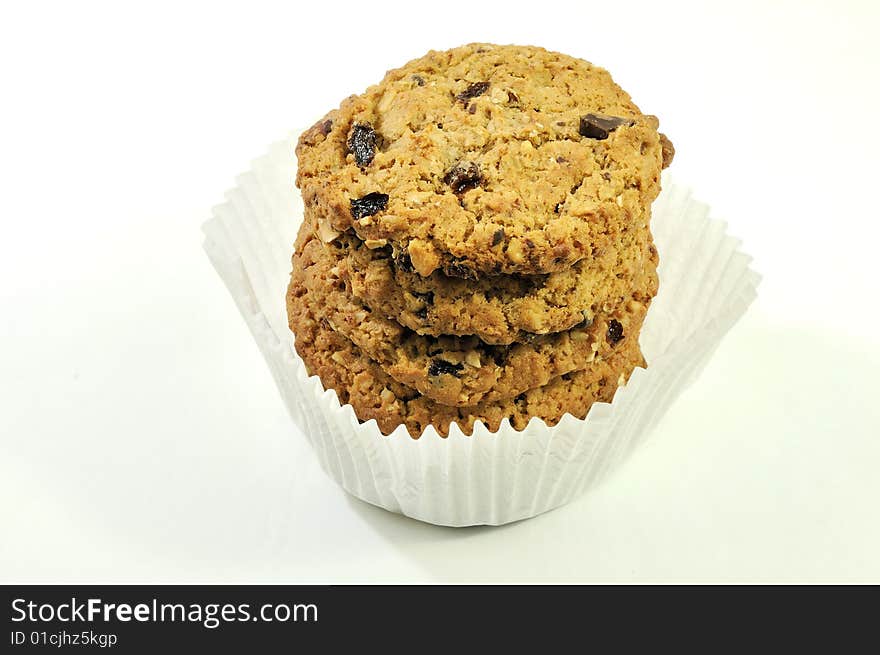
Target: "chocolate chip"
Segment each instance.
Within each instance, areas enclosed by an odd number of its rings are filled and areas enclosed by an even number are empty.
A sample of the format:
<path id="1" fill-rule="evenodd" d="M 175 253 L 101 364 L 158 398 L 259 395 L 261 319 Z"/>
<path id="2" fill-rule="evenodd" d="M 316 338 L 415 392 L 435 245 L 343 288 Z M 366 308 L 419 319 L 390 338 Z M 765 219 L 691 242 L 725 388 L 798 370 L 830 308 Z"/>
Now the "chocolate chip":
<path id="1" fill-rule="evenodd" d="M 608 323 L 607 334 L 607 339 L 610 344 L 615 345 L 624 338 L 623 326 L 615 319 L 611 319 Z"/>
<path id="2" fill-rule="evenodd" d="M 352 128 L 347 143 L 348 151 L 353 155 L 358 166 L 363 168 L 371 163 L 375 155 L 376 149 L 379 142 L 379 135 L 375 132 L 370 124 L 362 123 L 357 123 Z"/>
<path id="3" fill-rule="evenodd" d="M 411 260 L 410 255 L 406 252 L 399 252 L 394 259 L 395 264 L 397 268 L 404 272 L 410 273 L 414 271 L 414 267 Z"/>
<path id="4" fill-rule="evenodd" d="M 495 246 L 499 244 L 504 240 L 505 236 L 505 231 L 502 227 L 494 232 L 491 243 L 492 246 Z"/>
<path id="5" fill-rule="evenodd" d="M 461 93 L 456 96 L 457 100 L 465 104 L 471 99 L 482 95 L 487 91 L 490 85 L 489 82 L 477 82 L 472 84 L 471 84 Z"/>
<path id="6" fill-rule="evenodd" d="M 568 161 L 565 157 L 559 156 L 557 156 L 555 161 L 560 164 L 567 163 Z"/>
<path id="7" fill-rule="evenodd" d="M 474 162 L 460 161 L 446 173 L 442 181 L 450 186 L 455 193 L 462 193 L 479 186 L 482 176 L 478 165 Z"/>
<path id="8" fill-rule="evenodd" d="M 443 123 L 437 123 L 436 125 L 439 130 L 443 130 Z"/>
<path id="9" fill-rule="evenodd" d="M 331 132 L 332 128 L 332 120 L 328 119 L 322 123 L 321 122 L 320 131 L 323 136 L 327 136 Z"/>
<path id="10" fill-rule="evenodd" d="M 518 97 L 514 92 L 510 91 L 508 91 L 508 101 L 511 103 L 515 104 L 519 104 L 520 101 Z"/>
<path id="11" fill-rule="evenodd" d="M 468 107 L 468 113 L 472 115 L 476 113 L 477 108 L 475 103 L 471 103 Z"/>
<path id="12" fill-rule="evenodd" d="M 424 78 L 419 75 L 411 75 L 411 79 L 420 87 L 425 85 L 425 81 Z"/>
<path id="13" fill-rule="evenodd" d="M 589 113 L 580 118 L 579 131 L 579 135 L 589 138 L 600 140 L 606 139 L 610 133 L 622 125 L 632 125 L 633 121 L 630 119 L 612 116 L 607 116 Z"/>
<path id="14" fill-rule="evenodd" d="M 366 195 L 359 199 L 350 199 L 350 209 L 352 217 L 357 220 L 369 216 L 373 215 L 386 208 L 389 196 L 383 193 L 374 192 Z"/>
<path id="15" fill-rule="evenodd" d="M 463 370 L 464 365 L 460 363 L 457 364 L 451 363 L 441 359 L 433 359 L 428 370 L 429 376 L 438 376 L 444 374 L 449 374 L 458 377 L 458 374 Z"/>
<path id="16" fill-rule="evenodd" d="M 474 280 L 478 279 L 476 274 L 474 271 L 462 264 L 457 262 L 453 262 L 444 266 L 443 268 L 444 272 L 447 276 L 465 279 L 470 279 Z"/>

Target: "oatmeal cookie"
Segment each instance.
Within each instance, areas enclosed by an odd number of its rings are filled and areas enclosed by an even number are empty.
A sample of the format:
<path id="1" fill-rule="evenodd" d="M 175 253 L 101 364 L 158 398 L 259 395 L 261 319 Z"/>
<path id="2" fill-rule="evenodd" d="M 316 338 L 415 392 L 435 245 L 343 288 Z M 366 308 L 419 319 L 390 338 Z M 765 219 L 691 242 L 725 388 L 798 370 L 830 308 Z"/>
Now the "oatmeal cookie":
<path id="1" fill-rule="evenodd" d="M 334 389 L 343 404 L 350 404 L 361 421 L 375 419 L 381 432 L 388 435 L 402 423 L 413 438 L 417 438 L 430 423 L 442 436 L 448 435 L 450 424 L 454 422 L 469 436 L 472 432 L 476 421 L 481 421 L 492 431 L 496 431 L 506 417 L 517 431 L 525 428 L 531 418 L 537 417 L 554 426 L 566 413 L 583 419 L 594 402 L 610 402 L 619 386 L 625 383 L 635 367 L 645 365 L 636 340 L 623 344 L 606 359 L 598 356 L 587 369 L 554 378 L 544 385 L 504 401 L 456 407 L 441 404 L 396 381 L 354 344 L 312 314 L 306 298 L 300 297 L 294 300 L 296 311 L 291 313 L 291 325 L 296 334 L 295 346 L 310 374 L 319 376 L 325 389 Z"/>
<path id="2" fill-rule="evenodd" d="M 325 235 L 351 228 L 367 243 L 390 244 L 408 256 L 415 271 L 425 277 L 440 269 L 447 275 L 471 279 L 498 274 L 542 274 L 566 270 L 576 262 L 602 251 L 626 229 L 647 221 L 650 204 L 658 194 L 660 171 L 674 153 L 671 143 L 658 133 L 658 119 L 642 113 L 605 70 L 579 59 L 533 47 L 473 44 L 442 52 L 433 51 L 391 72 L 360 96 L 351 96 L 301 136 L 296 150 L 299 163 L 297 179 L 307 210 L 314 213 Z"/>
<path id="3" fill-rule="evenodd" d="M 293 331 L 297 336 L 295 318 L 307 309 L 330 328 L 350 340 L 393 378 L 441 404 L 459 406 L 510 399 L 526 391 L 544 385 L 557 376 L 588 368 L 597 356 L 608 357 L 626 341 L 636 341 L 648 304 L 630 298 L 571 330 L 536 337 L 529 342 L 502 346 L 487 345 L 475 337 L 421 336 L 376 312 L 349 294 L 338 273 L 341 257 L 338 240 L 325 245 L 303 224 L 293 259 L 293 270 L 288 295 L 288 311 Z"/>
<path id="4" fill-rule="evenodd" d="M 591 321 L 629 297 L 646 303 L 657 294 L 658 286 L 657 269 L 658 255 L 647 229 L 635 229 L 622 233 L 618 247 L 604 249 L 595 256 L 580 261 L 567 270 L 544 275 L 484 277 L 474 281 L 450 277 L 438 271 L 425 278 L 415 272 L 405 253 L 394 253 L 390 246 L 370 248 L 349 232 L 336 236 L 336 241 L 344 254 L 338 264 L 339 274 L 353 295 L 375 311 L 422 335 L 476 336 L 487 344 L 500 345 L 529 341 L 537 335 L 565 331 L 586 320 Z"/>

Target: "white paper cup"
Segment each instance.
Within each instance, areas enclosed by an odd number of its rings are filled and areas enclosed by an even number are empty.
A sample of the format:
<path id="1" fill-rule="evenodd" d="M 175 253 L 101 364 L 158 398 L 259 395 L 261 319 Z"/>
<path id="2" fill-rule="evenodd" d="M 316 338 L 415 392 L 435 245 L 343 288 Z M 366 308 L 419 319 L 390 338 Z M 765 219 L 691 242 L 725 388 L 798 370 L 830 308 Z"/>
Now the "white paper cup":
<path id="1" fill-rule="evenodd" d="M 292 246 L 302 218 L 302 203 L 295 185 L 295 136 L 273 145 L 239 180 L 204 226 L 206 252 L 228 288 L 260 348 L 295 423 L 309 441 L 324 470 L 348 492 L 365 501 L 426 522 L 447 526 L 498 525 L 534 516 L 571 501 L 610 472 L 641 444 L 674 400 L 696 378 L 722 338 L 754 300 L 760 276 L 749 268 L 751 258 L 739 251 L 739 242 L 726 234 L 726 224 L 708 217 L 708 207 L 694 199 L 689 190 L 663 178 L 663 191 L 653 207 L 652 231 L 660 254 L 660 290 L 649 311 L 639 339 L 649 368 L 638 368 L 610 403 L 594 403 L 585 420 L 566 415 L 554 428 L 535 418 L 519 433 L 505 421 L 495 434 L 478 422 L 471 437 L 453 425 L 447 438 L 441 438 L 432 426 L 416 441 L 401 427 L 384 437 L 373 420 L 361 424 L 350 405 L 341 406 L 334 390 L 324 390 L 318 377 L 309 375 L 295 351 L 286 316 L 285 293 L 289 281 Z"/>

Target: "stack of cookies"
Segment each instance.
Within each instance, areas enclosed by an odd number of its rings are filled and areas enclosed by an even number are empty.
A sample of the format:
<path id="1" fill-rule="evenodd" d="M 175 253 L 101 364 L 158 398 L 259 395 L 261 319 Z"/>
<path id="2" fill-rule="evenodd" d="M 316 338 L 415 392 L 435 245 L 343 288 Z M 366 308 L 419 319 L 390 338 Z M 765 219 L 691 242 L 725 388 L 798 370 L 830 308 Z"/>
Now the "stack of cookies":
<path id="1" fill-rule="evenodd" d="M 468 434 L 478 420 L 494 431 L 506 417 L 519 430 L 534 416 L 554 425 L 566 413 L 583 418 L 595 401 L 609 402 L 636 366 L 645 365 L 639 346 L 639 330 L 658 287 L 657 256 L 649 228 L 651 203 L 659 193 L 660 170 L 672 160 L 672 144 L 658 132 L 657 118 L 643 114 L 604 70 L 578 59 L 536 48 L 477 44 L 432 53 L 388 73 L 381 83 L 347 99 L 299 138 L 297 177 L 306 210 L 295 248 L 287 305 L 296 348 L 308 368 L 364 421 L 374 419 L 386 435 L 402 423 L 415 438 L 430 424 L 445 436 L 454 421 Z"/>

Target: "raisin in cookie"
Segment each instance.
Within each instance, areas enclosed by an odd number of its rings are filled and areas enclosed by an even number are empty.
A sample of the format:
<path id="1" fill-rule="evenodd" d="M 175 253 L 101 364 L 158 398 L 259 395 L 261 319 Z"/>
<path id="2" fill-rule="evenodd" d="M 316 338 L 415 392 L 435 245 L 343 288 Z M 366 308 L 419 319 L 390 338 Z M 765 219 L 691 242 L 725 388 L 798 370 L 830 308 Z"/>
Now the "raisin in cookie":
<path id="1" fill-rule="evenodd" d="M 635 367 L 645 365 L 636 340 L 623 344 L 606 359 L 598 355 L 589 369 L 554 378 L 546 385 L 526 392 L 512 399 L 499 402 L 453 407 L 437 403 L 395 380 L 351 342 L 312 314 L 307 303 L 298 298 L 296 312 L 291 313 L 291 325 L 296 334 L 295 346 L 310 374 L 319 376 L 325 389 L 335 389 L 341 403 L 350 404 L 361 421 L 375 419 L 381 432 L 387 435 L 403 423 L 412 437 L 417 438 L 430 423 L 444 436 L 448 435 L 450 424 L 456 422 L 466 434 L 471 434 L 476 421 L 481 421 L 492 431 L 496 431 L 506 417 L 517 431 L 524 428 L 532 417 L 542 418 L 548 425 L 554 425 L 567 413 L 583 419 L 594 402 L 611 402 L 618 387 L 626 381 Z"/>
<path id="2" fill-rule="evenodd" d="M 656 295 L 658 287 L 657 273 L 658 255 L 647 229 L 634 229 L 623 234 L 617 247 L 604 249 L 592 257 L 581 260 L 570 269 L 545 275 L 483 277 L 475 281 L 449 277 L 438 271 L 425 278 L 415 272 L 406 253 L 394 253 L 390 246 L 370 248 L 349 232 L 337 236 L 338 245 L 344 254 L 338 265 L 339 277 L 344 280 L 351 294 L 379 313 L 422 335 L 475 336 L 488 344 L 503 345 L 532 340 L 536 335 L 565 331 L 586 320 L 593 321 L 597 315 L 628 298 L 647 302 Z"/>
<path id="3" fill-rule="evenodd" d="M 615 349 L 629 335 L 629 341 L 636 341 L 648 304 L 629 299 L 594 318 L 593 322 L 564 332 L 536 337 L 532 342 L 501 346 L 487 345 L 475 337 L 421 336 L 378 314 L 349 294 L 338 274 L 338 265 L 341 255 L 335 241 L 325 245 L 303 224 L 293 260 L 293 270 L 288 295 L 288 309 L 292 328 L 296 334 L 294 318 L 307 310 L 332 329 L 356 344 L 364 354 L 374 360 L 393 378 L 441 404 L 457 406 L 505 400 L 547 383 L 554 377 L 589 367 L 597 354 L 604 356 Z"/>
<path id="4" fill-rule="evenodd" d="M 605 70 L 584 61 L 539 48 L 474 44 L 442 52 L 434 51 L 387 74 L 381 83 L 347 99 L 302 136 L 297 146 L 299 186 L 308 212 L 313 212 L 325 236 L 352 228 L 366 243 L 389 244 L 407 254 L 416 272 L 426 277 L 438 269 L 453 277 L 473 278 L 502 274 L 542 274 L 563 270 L 611 244 L 622 231 L 644 221 L 659 188 L 659 172 L 672 156 L 671 143 L 659 134 L 657 118 L 643 114 Z"/>

